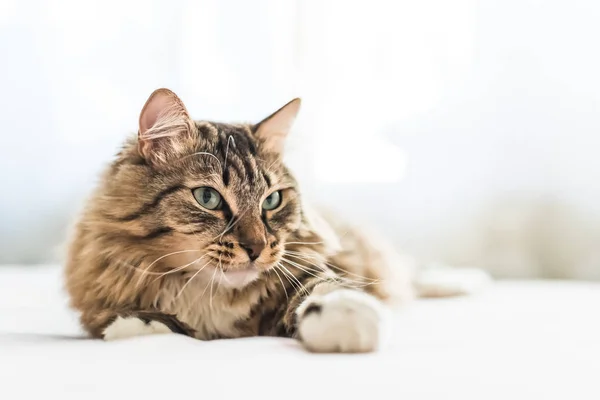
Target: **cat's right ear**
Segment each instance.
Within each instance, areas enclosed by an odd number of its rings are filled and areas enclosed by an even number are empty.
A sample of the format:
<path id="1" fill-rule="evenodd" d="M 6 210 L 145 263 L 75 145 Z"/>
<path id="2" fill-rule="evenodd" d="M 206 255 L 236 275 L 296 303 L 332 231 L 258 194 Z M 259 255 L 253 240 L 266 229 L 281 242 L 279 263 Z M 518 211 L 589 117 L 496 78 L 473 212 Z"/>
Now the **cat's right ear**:
<path id="1" fill-rule="evenodd" d="M 195 125 L 181 99 L 169 89 L 162 88 L 156 90 L 150 95 L 141 112 L 139 120 L 138 143 L 138 148 L 141 156 L 151 164 L 157 166 L 168 163 L 174 157 L 181 157 L 192 143 L 196 132 Z"/>
<path id="2" fill-rule="evenodd" d="M 254 127 L 254 134 L 264 151 L 274 153 L 283 153 L 284 143 L 288 135 L 299 112 L 301 102 L 301 98 L 295 98 L 266 118 Z"/>

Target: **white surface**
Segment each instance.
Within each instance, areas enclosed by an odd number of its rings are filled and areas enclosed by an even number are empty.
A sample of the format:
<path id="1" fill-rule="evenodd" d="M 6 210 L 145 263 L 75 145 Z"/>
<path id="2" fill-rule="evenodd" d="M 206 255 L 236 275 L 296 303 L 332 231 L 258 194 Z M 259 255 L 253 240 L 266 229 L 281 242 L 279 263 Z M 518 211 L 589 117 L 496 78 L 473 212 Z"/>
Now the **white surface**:
<path id="1" fill-rule="evenodd" d="M 355 398 L 384 399 L 553 399 L 600 399 L 598 376 L 600 361 L 600 284 L 557 282 L 502 282 L 476 296 L 460 299 L 419 301 L 410 309 L 395 316 L 393 341 L 379 353 L 367 355 L 317 355 L 306 353 L 292 340 L 267 338 L 203 342 L 175 335 L 158 335 L 108 343 L 77 338 L 80 334 L 75 317 L 67 310 L 61 290 L 59 269 L 53 268 L 2 268 L 0 274 L 0 399 L 37 398 L 118 399 L 181 398 L 206 399 L 265 398 L 332 399 Z"/>

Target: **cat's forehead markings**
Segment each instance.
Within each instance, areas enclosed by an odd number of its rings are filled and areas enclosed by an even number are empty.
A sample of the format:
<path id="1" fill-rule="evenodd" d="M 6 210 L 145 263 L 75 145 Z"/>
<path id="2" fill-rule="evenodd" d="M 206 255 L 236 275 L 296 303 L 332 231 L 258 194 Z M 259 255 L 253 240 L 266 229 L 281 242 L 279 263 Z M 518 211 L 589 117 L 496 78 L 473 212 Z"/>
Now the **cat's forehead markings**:
<path id="1" fill-rule="evenodd" d="M 197 121 L 196 125 L 198 128 L 201 147 L 199 150 L 210 152 L 220 161 L 220 165 L 211 165 L 219 169 L 213 171 L 219 176 L 219 186 L 236 193 L 236 196 L 241 196 L 248 199 L 260 196 L 274 184 L 277 179 L 276 175 L 266 167 L 264 160 L 257 158 L 253 134 L 251 125 L 245 124 L 229 124 L 206 121 Z M 272 167 L 274 163 L 269 165 Z"/>
<path id="2" fill-rule="evenodd" d="M 252 130 L 249 125 L 239 125 L 238 127 L 245 131 L 245 132 L 248 136 L 252 136 L 253 134 Z"/>
<path id="3" fill-rule="evenodd" d="M 212 136 L 216 136 L 218 133 L 218 129 L 214 125 L 207 121 L 196 121 L 196 126 L 200 133 L 201 135 L 203 131 L 205 132 L 209 132 Z"/>
<path id="4" fill-rule="evenodd" d="M 267 188 L 270 188 L 272 185 L 272 183 L 268 173 L 268 171 L 265 171 L 263 170 L 261 171 L 264 179 L 267 185 Z"/>

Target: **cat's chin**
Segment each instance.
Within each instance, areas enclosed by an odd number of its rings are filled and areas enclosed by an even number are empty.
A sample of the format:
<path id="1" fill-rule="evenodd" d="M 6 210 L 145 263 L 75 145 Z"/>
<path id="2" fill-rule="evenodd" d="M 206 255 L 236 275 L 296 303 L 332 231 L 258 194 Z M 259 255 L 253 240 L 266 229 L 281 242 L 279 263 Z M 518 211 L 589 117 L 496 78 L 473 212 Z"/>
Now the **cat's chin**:
<path id="1" fill-rule="evenodd" d="M 248 263 L 248 265 L 235 268 L 228 268 L 222 271 L 222 274 L 220 280 L 220 285 L 224 287 L 233 288 L 241 288 L 245 286 L 258 279 L 261 271 L 254 266 Z M 216 272 L 219 274 L 219 271 Z"/>

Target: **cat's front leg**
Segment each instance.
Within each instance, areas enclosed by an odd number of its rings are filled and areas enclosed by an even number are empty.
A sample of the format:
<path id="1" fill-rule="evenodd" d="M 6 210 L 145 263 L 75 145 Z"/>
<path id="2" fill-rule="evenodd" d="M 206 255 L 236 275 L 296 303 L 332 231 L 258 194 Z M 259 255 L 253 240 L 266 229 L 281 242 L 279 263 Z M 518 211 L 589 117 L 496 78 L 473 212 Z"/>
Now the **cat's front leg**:
<path id="1" fill-rule="evenodd" d="M 130 338 L 132 337 L 159 334 L 175 333 L 194 337 L 194 331 L 188 326 L 180 321 L 174 316 L 156 312 L 148 312 L 138 311 L 134 312 L 116 314 L 102 331 L 102 338 L 107 341 Z"/>
<path id="2" fill-rule="evenodd" d="M 357 290 L 337 287 L 333 288 L 327 283 L 322 283 L 314 288 L 313 292 L 302 301 L 296 310 L 297 331 L 298 337 L 307 350 L 315 352 L 322 352 L 359 353 L 376 351 L 381 347 L 386 331 L 386 312 L 383 304 L 376 298 L 364 292 Z"/>

